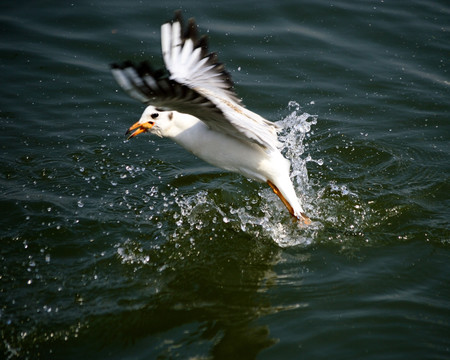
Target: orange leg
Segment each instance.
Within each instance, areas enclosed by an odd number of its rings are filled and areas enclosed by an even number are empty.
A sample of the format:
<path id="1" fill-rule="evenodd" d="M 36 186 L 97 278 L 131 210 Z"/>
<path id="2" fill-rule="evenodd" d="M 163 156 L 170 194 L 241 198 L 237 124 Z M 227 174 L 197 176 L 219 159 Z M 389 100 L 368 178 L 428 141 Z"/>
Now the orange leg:
<path id="1" fill-rule="evenodd" d="M 299 220 L 301 220 L 307 225 L 311 223 L 311 221 L 308 216 L 307 216 L 303 213 L 300 214 L 301 219 L 300 219 L 294 214 L 294 210 L 290 204 L 284 197 L 277 187 L 269 180 L 267 180 L 267 184 L 270 186 L 273 191 L 281 200 L 288 210 L 291 215 L 295 218 Z"/>

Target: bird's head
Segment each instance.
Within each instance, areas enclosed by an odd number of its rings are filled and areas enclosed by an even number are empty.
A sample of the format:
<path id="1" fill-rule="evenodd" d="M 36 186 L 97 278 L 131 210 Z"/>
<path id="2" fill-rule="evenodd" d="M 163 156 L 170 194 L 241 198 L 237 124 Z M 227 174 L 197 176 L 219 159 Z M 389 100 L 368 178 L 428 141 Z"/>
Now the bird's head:
<path id="1" fill-rule="evenodd" d="M 143 132 L 149 132 L 154 133 L 159 136 L 163 136 L 164 132 L 170 125 L 172 121 L 173 115 L 173 111 L 165 111 L 161 109 L 157 108 L 153 106 L 148 106 L 144 111 L 139 121 L 134 124 L 127 130 L 126 135 L 134 131 L 131 135 L 128 136 L 128 140 L 132 138 Z"/>

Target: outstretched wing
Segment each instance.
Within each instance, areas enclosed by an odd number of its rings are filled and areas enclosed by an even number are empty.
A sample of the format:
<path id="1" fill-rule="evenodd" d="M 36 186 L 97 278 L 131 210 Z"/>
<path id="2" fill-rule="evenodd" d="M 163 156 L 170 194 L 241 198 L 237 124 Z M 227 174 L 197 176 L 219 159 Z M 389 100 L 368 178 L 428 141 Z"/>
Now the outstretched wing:
<path id="1" fill-rule="evenodd" d="M 181 13 L 177 12 L 173 20 L 162 25 L 161 30 L 161 42 L 164 61 L 167 69 L 154 70 L 147 61 L 137 65 L 129 61 L 119 64 L 112 64 L 112 73 L 119 85 L 132 97 L 143 103 L 191 114 L 204 122 L 211 128 L 242 140 L 255 142 L 266 149 L 278 148 L 279 144 L 276 133 L 278 126 L 271 122 L 243 107 L 233 90 L 233 85 L 231 77 L 222 64 L 218 62 L 217 56 L 208 52 L 206 37 L 198 38 L 195 22 L 191 19 L 186 31 L 183 31 Z"/>
<path id="2" fill-rule="evenodd" d="M 183 20 L 181 15 L 181 11 L 177 11 L 173 20 L 162 25 L 161 28 L 161 44 L 163 57 L 165 65 L 170 73 L 170 78 L 180 83 L 185 84 L 193 88 L 206 89 L 214 92 L 219 96 L 237 103 L 241 103 L 234 91 L 231 76 L 225 69 L 224 65 L 219 62 L 216 53 L 208 53 L 208 40 L 206 36 L 198 37 L 197 26 L 193 18 L 189 19 L 186 31 L 184 31 Z"/>
<path id="3" fill-rule="evenodd" d="M 155 106 L 174 110 L 185 113 L 191 113 L 195 111 L 207 114 L 210 112 L 220 114 L 220 110 L 216 108 L 215 104 L 193 89 L 187 86 L 170 79 L 168 73 L 164 69 L 154 70 L 146 60 L 137 65 L 129 61 L 123 63 L 111 65 L 111 70 L 114 77 L 118 83 L 131 97 L 148 105 L 151 104 Z"/>

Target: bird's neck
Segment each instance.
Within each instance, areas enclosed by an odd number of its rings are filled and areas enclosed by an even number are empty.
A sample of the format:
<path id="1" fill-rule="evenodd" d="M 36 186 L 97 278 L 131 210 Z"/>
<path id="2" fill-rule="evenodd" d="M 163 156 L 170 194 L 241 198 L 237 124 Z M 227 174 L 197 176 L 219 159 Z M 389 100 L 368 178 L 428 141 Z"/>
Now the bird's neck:
<path id="1" fill-rule="evenodd" d="M 183 114 L 183 116 L 176 116 L 179 114 L 174 114 L 173 120 L 171 125 L 162 135 L 171 139 L 175 142 L 184 147 L 188 150 L 191 151 L 196 148 L 201 141 L 209 130 L 206 124 L 195 117 L 189 115 Z"/>

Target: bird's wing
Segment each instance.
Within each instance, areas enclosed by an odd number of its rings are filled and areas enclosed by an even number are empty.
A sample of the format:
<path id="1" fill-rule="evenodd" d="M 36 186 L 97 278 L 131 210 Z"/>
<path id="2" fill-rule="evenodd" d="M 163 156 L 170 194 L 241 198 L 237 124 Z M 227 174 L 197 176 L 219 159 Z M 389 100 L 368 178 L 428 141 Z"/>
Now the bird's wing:
<path id="1" fill-rule="evenodd" d="M 167 69 L 170 73 L 170 78 L 175 80 L 192 88 L 208 89 L 218 94 L 221 98 L 225 98 L 239 104 L 240 102 L 233 89 L 233 83 L 231 79 L 231 75 L 226 71 L 224 65 L 219 62 L 216 53 L 208 53 L 208 40 L 205 35 L 198 37 L 197 26 L 193 18 L 189 19 L 187 29 L 184 29 L 183 20 L 180 11 L 177 11 L 173 20 L 165 23 L 161 27 L 161 45 L 164 62 Z"/>
<path id="2" fill-rule="evenodd" d="M 251 141 L 266 149 L 273 149 L 279 147 L 276 131 L 280 128 L 273 123 L 243 107 L 234 92 L 231 77 L 222 64 L 218 62 L 217 56 L 208 52 L 206 37 L 198 38 L 195 22 L 191 19 L 185 32 L 183 29 L 181 13 L 177 12 L 173 20 L 162 25 L 161 30 L 161 42 L 164 61 L 167 69 L 155 71 L 147 61 L 137 65 L 129 61 L 119 64 L 112 64 L 112 72 L 119 85 L 132 97 L 144 103 L 177 111 L 195 116 L 207 124 L 210 128 L 227 134 L 245 141 Z"/>

